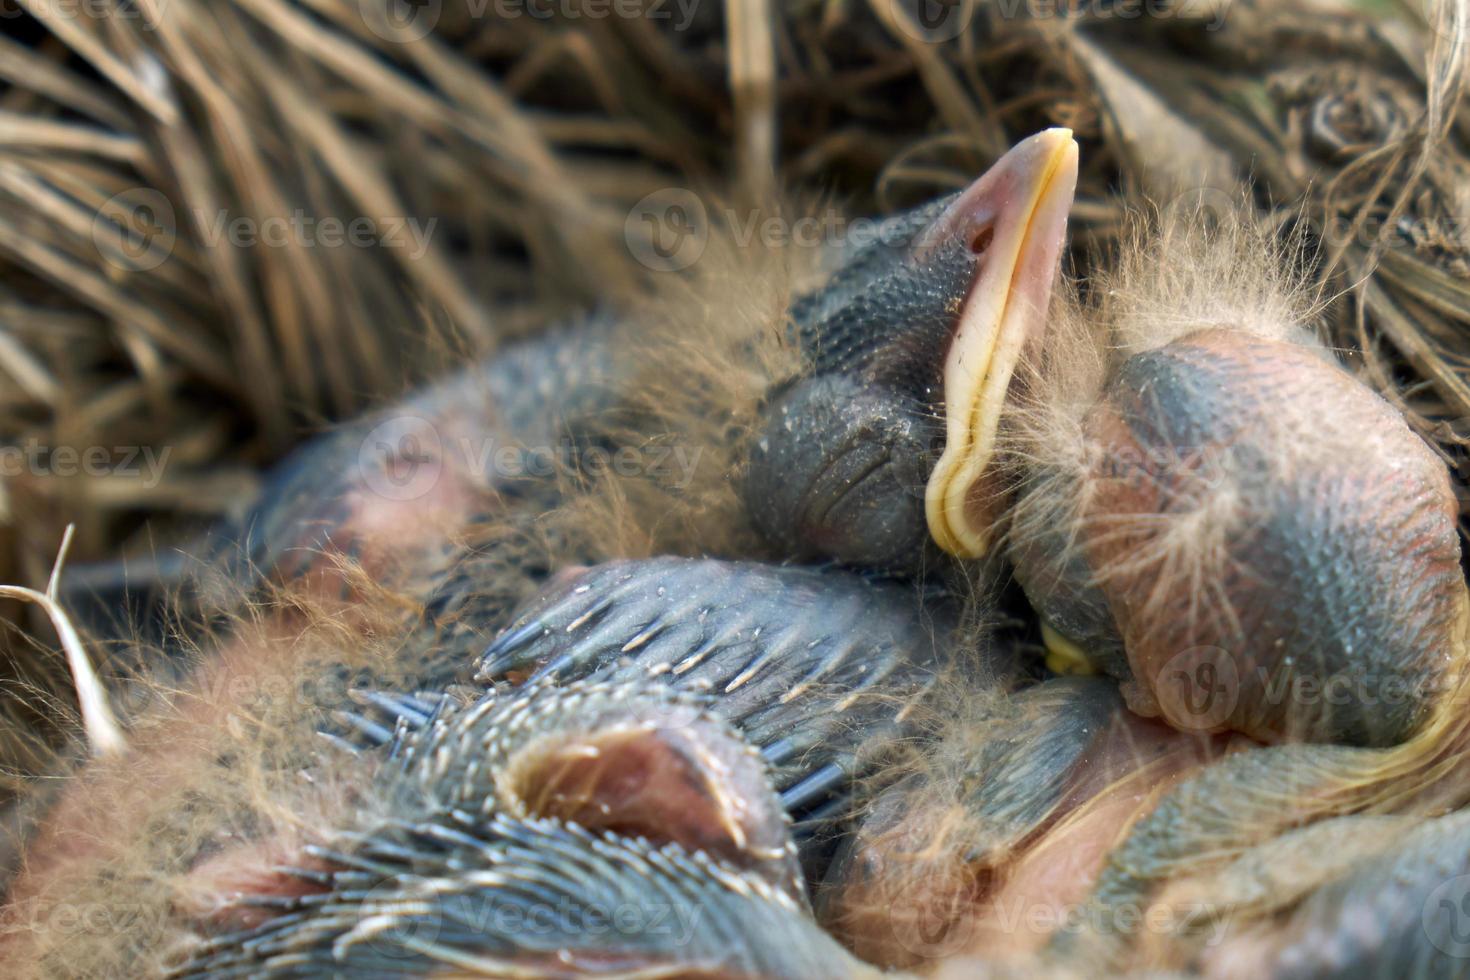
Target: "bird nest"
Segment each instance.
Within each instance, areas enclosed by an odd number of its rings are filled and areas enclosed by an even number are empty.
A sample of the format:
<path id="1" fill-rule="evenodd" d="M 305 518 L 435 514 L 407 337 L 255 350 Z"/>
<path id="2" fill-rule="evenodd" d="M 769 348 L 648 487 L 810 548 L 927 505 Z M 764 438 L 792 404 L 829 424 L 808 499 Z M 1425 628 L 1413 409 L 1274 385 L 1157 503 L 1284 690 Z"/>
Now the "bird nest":
<path id="1" fill-rule="evenodd" d="M 0 488 L 0 581 L 43 584 L 65 525 L 78 526 L 71 561 L 157 555 L 253 501 L 260 471 L 303 436 L 431 376 L 450 359 L 481 353 L 580 308 L 621 303 L 680 273 L 649 259 L 643 224 L 651 202 L 686 192 L 700 213 L 664 210 L 683 221 L 758 214 L 780 196 L 839 202 L 849 214 L 880 214 L 965 185 L 1019 138 L 1050 125 L 1070 126 L 1083 146 L 1071 274 L 1107 258 L 1129 210 L 1184 199 L 1201 209 L 1257 207 L 1261 220 L 1299 227 L 1313 240 L 1324 324 L 1366 379 L 1404 408 L 1416 427 L 1457 465 L 1470 434 L 1470 196 L 1470 113 L 1461 102 L 1466 37 L 1450 6 L 1426 12 L 1377 0 L 959 1 L 949 5 L 895 1 L 486 0 L 0 0 L 7 33 L 0 41 L 0 436 L 7 462 Z M 10 606 L 9 653 L 5 712 L 23 730 L 40 731 L 69 697 L 54 681 L 49 626 Z M 15 777 L 33 771 L 37 759 L 22 745 L 2 761 Z"/>

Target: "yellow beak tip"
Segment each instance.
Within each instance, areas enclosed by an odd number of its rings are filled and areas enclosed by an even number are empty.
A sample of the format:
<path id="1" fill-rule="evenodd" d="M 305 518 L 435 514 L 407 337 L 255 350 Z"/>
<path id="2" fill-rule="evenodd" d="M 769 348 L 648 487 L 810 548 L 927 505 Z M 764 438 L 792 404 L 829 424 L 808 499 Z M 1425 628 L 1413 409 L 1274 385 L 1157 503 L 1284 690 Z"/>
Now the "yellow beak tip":
<path id="1" fill-rule="evenodd" d="M 1046 651 L 1045 664 L 1052 673 L 1064 676 L 1095 676 L 1098 671 L 1082 648 L 1044 622 L 1041 626 L 1042 638 Z"/>

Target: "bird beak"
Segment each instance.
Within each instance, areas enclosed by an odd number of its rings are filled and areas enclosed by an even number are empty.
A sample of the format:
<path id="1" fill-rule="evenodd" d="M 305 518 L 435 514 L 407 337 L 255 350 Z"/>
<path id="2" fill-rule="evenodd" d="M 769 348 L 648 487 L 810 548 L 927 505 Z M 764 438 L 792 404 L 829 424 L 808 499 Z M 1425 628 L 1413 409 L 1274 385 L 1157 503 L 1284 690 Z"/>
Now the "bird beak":
<path id="1" fill-rule="evenodd" d="M 1055 127 L 1017 144 L 946 209 L 932 227 L 941 240 L 960 235 L 980 256 L 979 270 L 963 304 L 943 370 L 946 446 L 926 486 L 926 518 L 931 535 L 944 550 L 961 558 L 981 558 L 989 550 L 996 495 L 987 488 L 986 476 L 995 448 L 999 420 L 1010 382 L 1024 350 L 1036 348 L 1045 331 L 1047 313 L 1076 184 L 1079 151 L 1070 130 Z"/>

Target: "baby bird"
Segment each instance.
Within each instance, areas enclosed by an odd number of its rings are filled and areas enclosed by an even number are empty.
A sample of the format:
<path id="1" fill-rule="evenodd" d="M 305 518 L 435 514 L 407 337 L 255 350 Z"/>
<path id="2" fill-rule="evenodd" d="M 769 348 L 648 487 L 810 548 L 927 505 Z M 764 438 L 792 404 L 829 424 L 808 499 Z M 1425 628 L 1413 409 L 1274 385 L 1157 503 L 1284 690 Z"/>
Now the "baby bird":
<path id="1" fill-rule="evenodd" d="M 962 194 L 891 220 L 877 242 L 855 253 L 826 290 L 795 308 L 793 331 L 809 370 L 773 396 L 751 451 L 746 498 L 757 524 L 792 557 L 823 556 L 858 565 L 915 568 L 930 540 L 960 561 L 1004 554 L 1046 626 L 1055 665 L 1107 672 L 1122 681 L 1131 709 L 1189 730 L 1241 732 L 1263 741 L 1298 739 L 1365 745 L 1398 744 L 1422 726 L 1465 634 L 1467 607 L 1449 473 L 1393 407 L 1344 370 L 1313 335 L 1300 251 L 1228 214 L 1210 229 L 1204 214 L 1167 208 L 1157 228 L 1141 228 L 1081 298 L 1054 287 L 1076 175 L 1077 147 L 1065 130 L 1049 130 L 1020 143 Z"/>
<path id="2" fill-rule="evenodd" d="M 843 951 L 810 920 L 785 816 L 770 790 L 758 755 L 693 700 L 659 688 L 581 683 L 464 700 L 448 696 L 431 705 L 383 695 L 373 701 L 398 719 L 398 734 L 360 759 L 368 805 L 337 812 L 341 825 L 293 854 L 300 867 L 266 875 L 248 865 L 267 842 L 216 855 L 191 870 L 192 885 L 205 908 L 219 882 L 237 886 L 210 915 L 216 935 L 193 948 L 174 976 L 413 976 L 417 975 L 558 976 L 606 973 L 628 976 L 841 977 L 876 975 Z"/>
<path id="3" fill-rule="evenodd" d="M 1457 506 L 1445 467 L 1393 407 L 1347 373 L 1310 333 L 1304 287 L 1290 271 L 1302 257 L 1231 215 L 1209 229 L 1188 209 L 1162 215 L 1158 228 L 1124 246 L 1115 266 L 1092 285 L 1097 305 L 1060 304 L 1029 390 L 1018 399 L 999 466 L 1016 492 L 1005 547 L 1029 598 L 1060 643 L 1119 679 L 1133 710 L 1191 730 L 1233 729 L 1268 743 L 1295 739 L 1372 746 L 1398 744 L 1423 727 L 1463 646 L 1467 607 L 1456 524 Z"/>
<path id="4" fill-rule="evenodd" d="M 565 499 L 557 477 L 507 480 L 462 449 L 487 431 L 520 446 L 611 436 L 629 379 L 597 321 L 530 343 L 303 457 L 238 536 L 249 566 L 353 610 L 363 581 L 394 591 L 430 628 L 332 616 L 323 657 L 363 641 L 374 678 L 392 675 L 400 693 L 358 694 L 372 710 L 337 712 L 339 723 L 368 741 L 342 768 L 302 767 L 299 743 L 256 761 L 265 773 L 302 772 L 325 783 L 302 825 L 323 839 L 263 835 L 265 814 L 309 812 L 301 798 L 275 799 L 243 819 L 184 821 L 165 873 L 168 935 L 188 940 L 182 971 L 205 975 L 463 971 L 555 975 L 603 968 L 644 975 L 853 976 L 866 970 L 819 928 L 806 907 L 806 877 L 823 880 L 822 920 L 872 959 L 900 965 L 928 958 L 892 935 L 910 898 L 940 912 L 936 936 L 975 937 L 945 951 L 984 954 L 1000 941 L 979 900 L 1065 905 L 1092 886 L 1091 906 L 1170 885 L 1214 839 L 1247 849 L 1269 836 L 1230 792 L 1319 767 L 1292 749 L 1330 749 L 1331 771 L 1298 795 L 1332 814 L 1337 788 L 1372 784 L 1385 765 L 1375 746 L 1401 743 L 1425 727 L 1466 620 L 1447 474 L 1390 407 L 1345 373 L 1302 329 L 1308 318 L 1282 251 L 1234 224 L 1202 239 L 1172 226 L 1125 249 L 1118 271 L 1083 300 L 1054 294 L 1078 159 L 1069 132 L 1053 129 L 1022 142 L 965 192 L 884 222 L 882 234 L 791 308 L 789 339 L 803 363 L 771 384 L 744 445 L 736 516 L 760 532 L 768 549 L 723 556 L 823 560 L 885 574 L 671 557 L 576 568 L 519 562 L 519 551 L 464 563 L 469 532 L 543 522 Z M 205 778 L 234 790 L 241 729 L 259 705 L 292 712 L 264 681 L 321 671 L 301 661 L 293 624 L 268 624 L 201 669 L 187 746 L 160 729 L 124 765 L 98 766 L 70 785 L 11 897 L 23 911 L 100 888 L 150 827 L 168 824 Z M 903 581 L 935 562 L 959 577 L 991 555 L 1004 556 L 1049 629 L 1055 665 L 1102 670 L 1120 680 L 1052 680 L 1010 699 L 1019 673 L 944 593 Z M 592 933 L 593 905 L 676 897 L 715 916 L 674 945 L 646 929 Z M 971 741 L 915 738 L 915 713 L 945 710 L 934 690 L 960 691 Z M 862 817 L 836 859 L 785 824 L 792 813 L 813 824 Z M 884 754 L 905 748 L 927 759 L 939 779 L 889 778 Z M 1264 741 L 1351 743 L 1242 751 L 1210 766 L 1230 730 Z M 540 934 L 502 924 L 548 901 L 573 913 Z M 514 603 L 551 575 L 554 581 L 472 665 L 466 646 L 507 626 Z M 476 665 L 481 691 L 467 698 L 455 685 Z M 1218 804 L 1213 825 L 1180 800 Z M 397 488 L 428 471 L 435 477 L 406 497 Z M 122 805 L 99 821 L 98 798 Z M 1029 955 L 1047 936 L 1012 944 Z"/>
<path id="5" fill-rule="evenodd" d="M 453 373 L 406 398 L 305 443 L 272 469 L 255 506 L 239 522 L 228 522 L 211 534 L 208 553 L 237 589 L 263 580 L 332 593 L 344 588 L 342 569 L 348 563 L 372 579 L 406 587 L 422 596 L 437 571 L 450 561 L 456 541 L 470 525 L 493 522 L 511 510 L 542 512 L 557 504 L 557 479 L 564 475 L 563 456 L 590 419 L 608 411 L 616 400 L 618 370 L 613 351 L 619 323 L 607 315 L 592 315 L 511 345 L 492 358 Z"/>

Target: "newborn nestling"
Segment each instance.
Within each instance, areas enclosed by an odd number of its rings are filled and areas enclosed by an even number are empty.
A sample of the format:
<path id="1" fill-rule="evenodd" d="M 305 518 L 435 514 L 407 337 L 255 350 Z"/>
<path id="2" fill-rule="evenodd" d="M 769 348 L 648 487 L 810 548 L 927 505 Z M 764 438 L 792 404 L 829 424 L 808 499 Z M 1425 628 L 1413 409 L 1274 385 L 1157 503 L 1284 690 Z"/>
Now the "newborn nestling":
<path id="1" fill-rule="evenodd" d="M 159 914 L 147 948 L 119 952 L 116 963 L 163 964 L 162 936 L 183 940 L 185 970 L 300 975 L 322 970 L 558 976 L 603 969 L 641 976 L 845 976 L 867 969 L 849 951 L 888 965 L 922 965 L 953 953 L 1060 967 L 1127 964 L 1132 935 L 1105 949 L 1043 931 L 1006 935 L 1000 906 L 1105 908 L 1195 881 L 1287 828 L 1358 810 L 1392 811 L 1463 758 L 1466 732 L 1436 688 L 1462 654 L 1466 604 L 1447 473 L 1389 405 L 1356 381 L 1310 336 L 1296 249 L 1229 217 L 1206 229 L 1184 212 L 1138 232 L 1083 297 L 1055 286 L 1078 159 L 1070 133 L 1053 129 L 1021 143 L 964 192 L 886 221 L 886 234 L 777 314 L 663 337 L 631 320 L 548 334 L 412 404 L 447 436 L 491 432 L 524 449 L 566 437 L 617 449 L 699 433 L 714 462 L 671 489 L 568 472 L 511 481 L 447 452 L 429 493 L 404 501 L 374 491 L 375 469 L 352 463 L 355 434 L 285 481 L 237 541 L 250 559 L 318 600 L 316 660 L 303 659 L 301 623 L 273 608 L 258 636 L 241 631 L 160 707 L 152 736 L 67 783 L 0 922 L 14 951 L 34 937 L 38 963 L 78 961 L 63 931 L 29 928 L 20 916 L 141 881 Z M 975 559 L 1003 556 L 1044 622 L 1055 666 L 1116 677 L 1029 682 L 989 631 L 994 596 L 971 593 Z M 646 930 L 591 931 L 587 908 L 652 896 L 709 911 L 678 944 Z M 294 704 L 273 694 L 277 673 L 301 684 L 355 663 L 393 690 L 357 695 L 370 709 L 340 712 L 345 696 Z M 577 913 L 534 935 L 481 913 L 524 913 L 552 901 Z M 289 744 L 253 762 L 241 717 L 269 707 L 253 724 Z M 956 942 L 915 949 L 904 939 L 929 916 Z M 701 390 L 669 363 L 696 350 L 710 362 Z M 341 727 L 311 750 L 294 735 L 329 713 Z M 848 943 L 844 951 L 807 910 L 808 881 L 823 881 L 819 921 Z M 163 829 L 158 859 L 132 857 L 138 841 Z M 352 730 L 374 743 L 324 763 Z M 509 608 L 547 578 L 548 586 L 511 624 Z M 230 790 L 254 768 L 265 790 Z M 112 962 L 96 942 L 80 962 Z M 803 569 L 760 561 L 832 561 Z M 545 547 L 510 547 L 523 531 Z"/>
<path id="2" fill-rule="evenodd" d="M 1368 745 L 1399 744 L 1422 726 L 1467 622 L 1453 499 L 1447 470 L 1392 406 L 1346 372 L 1312 333 L 1303 248 L 1250 225 L 1250 207 L 1218 217 L 1177 207 L 1139 225 L 1081 297 L 1054 284 L 1077 170 L 1076 146 L 1066 130 L 1049 130 L 1020 143 L 961 194 L 888 220 L 881 240 L 855 253 L 827 287 L 793 308 L 793 335 L 808 365 L 803 376 L 774 390 L 751 449 L 744 495 L 754 522 L 784 554 L 888 568 L 921 568 L 930 541 L 962 561 L 1003 553 L 1047 627 L 1056 663 L 1106 671 L 1124 682 L 1130 708 L 1189 730 L 1234 730 L 1268 742 L 1295 739 Z"/>
<path id="3" fill-rule="evenodd" d="M 1047 625 L 1097 666 L 1121 679 L 1131 708 L 1190 730 L 1233 729 L 1268 742 L 1292 738 L 1376 746 L 1401 742 L 1421 727 L 1457 656 L 1466 614 L 1454 499 L 1446 468 L 1393 407 L 1351 376 L 1311 333 L 1305 286 L 1293 273 L 1305 259 L 1234 214 L 1209 227 L 1204 216 L 1186 209 L 1162 214 L 1158 228 L 1125 241 L 1114 268 L 1092 283 L 1093 305 L 1058 303 L 1046 349 L 1008 425 L 1002 463 L 1017 488 L 1007 546 L 1021 584 Z"/>
<path id="4" fill-rule="evenodd" d="M 463 701 L 448 696 L 421 714 L 409 700 L 377 699 L 401 720 L 391 750 L 363 767 L 364 806 L 338 816 L 345 824 L 290 854 L 280 877 L 223 897 L 216 936 L 196 947 L 176 975 L 281 977 L 430 975 L 563 976 L 608 972 L 621 976 L 850 977 L 866 972 L 810 922 L 784 815 L 766 783 L 759 756 L 690 698 L 630 684 L 573 684 Z M 226 852 L 194 874 L 207 878 L 213 866 L 258 856 L 258 849 L 240 857 Z"/>

